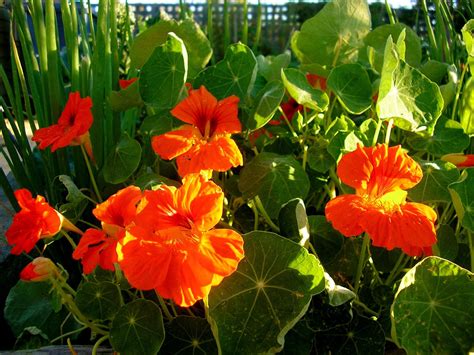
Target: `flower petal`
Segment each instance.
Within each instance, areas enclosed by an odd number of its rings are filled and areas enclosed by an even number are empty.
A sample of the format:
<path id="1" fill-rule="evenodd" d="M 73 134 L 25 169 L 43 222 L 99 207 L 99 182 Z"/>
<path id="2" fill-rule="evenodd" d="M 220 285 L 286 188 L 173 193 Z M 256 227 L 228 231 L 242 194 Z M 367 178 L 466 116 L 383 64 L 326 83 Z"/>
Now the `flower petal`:
<path id="1" fill-rule="evenodd" d="M 355 236 L 359 235 L 364 231 L 360 224 L 366 210 L 363 199 L 356 195 L 342 195 L 331 200 L 326 204 L 325 211 L 326 219 L 331 222 L 334 228 L 346 237 Z"/>
<path id="2" fill-rule="evenodd" d="M 129 186 L 120 190 L 115 194 L 109 197 L 105 202 L 98 204 L 94 210 L 92 211 L 95 217 L 102 222 L 118 226 L 123 228 L 131 223 L 136 214 L 136 206 L 142 196 L 140 188 L 133 186 Z"/>
<path id="3" fill-rule="evenodd" d="M 154 136 L 151 141 L 152 147 L 156 154 L 160 156 L 163 159 L 172 159 L 181 155 L 189 151 L 200 137 L 199 131 L 195 128 L 191 126 L 186 125 L 178 129 L 158 136 Z"/>
<path id="4" fill-rule="evenodd" d="M 233 95 L 232 96 L 225 98 L 219 102 L 217 107 L 215 111 L 215 117 L 216 123 L 214 129 L 212 126 L 211 129 L 213 135 L 226 134 L 240 133 L 242 129 L 241 123 L 238 117 L 238 108 L 239 98 Z"/>
<path id="5" fill-rule="evenodd" d="M 82 236 L 77 247 L 72 254 L 73 259 L 77 260 L 81 260 L 84 274 L 90 274 L 99 264 L 102 269 L 113 271 L 114 269 L 114 263 L 117 262 L 117 255 L 116 251 L 117 239 L 107 236 L 104 231 L 90 228 Z"/>

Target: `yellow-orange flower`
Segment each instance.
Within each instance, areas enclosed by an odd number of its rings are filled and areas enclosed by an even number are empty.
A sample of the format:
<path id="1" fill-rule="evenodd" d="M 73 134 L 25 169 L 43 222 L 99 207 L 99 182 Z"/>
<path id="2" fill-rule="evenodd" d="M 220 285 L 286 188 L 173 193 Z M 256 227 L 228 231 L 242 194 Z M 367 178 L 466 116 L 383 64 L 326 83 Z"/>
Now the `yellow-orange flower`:
<path id="1" fill-rule="evenodd" d="M 422 171 L 420 166 L 404 152 L 400 146 L 390 147 L 386 145 L 379 145 L 375 147 L 363 147 L 359 145 L 356 150 L 343 156 L 338 164 L 337 173 L 342 182 L 352 187 L 356 190 L 355 194 L 342 195 L 328 202 L 326 206 L 326 218 L 332 223 L 333 227 L 346 236 L 355 236 L 365 232 L 369 235 L 374 246 L 383 247 L 387 249 L 400 248 L 407 254 L 413 256 L 428 255 L 432 253 L 431 247 L 436 241 L 435 223 L 437 216 L 433 209 L 425 205 L 418 203 L 406 202 L 407 193 L 405 190 L 414 187 L 422 178 Z"/>
<path id="2" fill-rule="evenodd" d="M 199 173 L 203 170 L 227 171 L 229 169 L 243 164 L 243 158 L 235 142 L 230 138 L 232 133 L 241 133 L 241 124 L 238 118 L 238 107 L 239 97 L 231 96 L 219 101 L 202 86 L 198 90 L 189 90 L 189 96 L 180 102 L 171 112 L 173 116 L 186 123 L 178 129 L 152 138 L 152 146 L 156 154 L 165 159 L 177 159 L 178 172 L 182 177 L 191 173 Z"/>
<path id="3" fill-rule="evenodd" d="M 206 180 L 202 175 L 193 174 L 185 177 L 180 188 L 163 185 L 156 191 L 145 191 L 144 197 L 138 207 L 139 211 L 133 225 L 127 229 L 127 234 L 122 243 L 118 243 L 119 264 L 129 282 L 133 287 L 144 290 L 155 289 L 157 293 L 166 298 L 171 298 L 179 305 L 184 307 L 193 305 L 197 301 L 207 296 L 212 286 L 218 285 L 224 277 L 234 272 L 243 256 L 243 238 L 236 232 L 229 229 L 212 229 L 221 219 L 223 204 L 223 192 L 215 183 Z"/>

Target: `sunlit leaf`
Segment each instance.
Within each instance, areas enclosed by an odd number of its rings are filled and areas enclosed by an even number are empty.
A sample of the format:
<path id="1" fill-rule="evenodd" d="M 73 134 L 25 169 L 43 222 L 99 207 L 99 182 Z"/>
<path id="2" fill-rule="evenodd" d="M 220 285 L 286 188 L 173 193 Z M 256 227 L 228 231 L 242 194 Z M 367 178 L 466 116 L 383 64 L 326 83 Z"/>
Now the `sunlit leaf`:
<path id="1" fill-rule="evenodd" d="M 461 220 L 463 226 L 474 232 L 474 188 L 473 190 L 474 182 L 474 168 L 468 168 L 463 171 L 459 180 L 449 185 L 449 191 L 451 195 L 458 218 Z"/>
<path id="2" fill-rule="evenodd" d="M 263 76 L 267 82 L 274 81 L 274 80 L 281 81 L 281 70 L 287 68 L 290 63 L 291 59 L 291 54 L 288 50 L 276 56 L 269 55 L 269 56 L 257 55 L 258 70 L 259 74 Z"/>
<path id="3" fill-rule="evenodd" d="M 305 21 L 301 27 L 300 31 L 295 33 L 295 37 L 292 40 L 292 48 L 298 58 L 303 64 L 316 63 L 322 66 L 334 66 L 345 63 L 354 63 L 357 59 L 358 53 L 358 49 L 362 47 L 364 38 L 370 30 L 371 26 L 371 18 L 367 1 L 363 0 L 334 0 L 326 4 L 322 10 L 318 12 L 315 16 Z"/>
<path id="4" fill-rule="evenodd" d="M 221 353 L 226 354 L 240 354 L 277 352 L 283 348 L 285 335 L 305 313 L 312 296 L 324 290 L 324 277 L 322 267 L 317 259 L 298 244 L 272 233 L 257 231 L 244 235 L 245 258 L 241 261 L 236 272 L 223 280 L 221 285 L 212 289 L 208 301 L 208 316 Z"/>
<path id="5" fill-rule="evenodd" d="M 460 121 L 463 128 L 466 134 L 473 136 L 474 134 L 474 77 L 470 77 L 463 89 L 463 94 L 461 98 L 460 117 Z"/>
<path id="6" fill-rule="evenodd" d="M 256 104 L 250 114 L 246 124 L 247 128 L 253 131 L 262 127 L 271 120 L 278 108 L 285 94 L 285 89 L 281 81 L 273 81 L 266 84 L 264 88 L 259 93 L 255 100 Z"/>
<path id="7" fill-rule="evenodd" d="M 412 268 L 402 279 L 391 310 L 392 322 L 392 338 L 409 353 L 458 354 L 467 353 L 472 347 L 474 343 L 474 318 L 472 313 L 474 308 L 474 287 L 473 274 L 453 263 L 437 257 L 429 257 L 424 259 Z"/>

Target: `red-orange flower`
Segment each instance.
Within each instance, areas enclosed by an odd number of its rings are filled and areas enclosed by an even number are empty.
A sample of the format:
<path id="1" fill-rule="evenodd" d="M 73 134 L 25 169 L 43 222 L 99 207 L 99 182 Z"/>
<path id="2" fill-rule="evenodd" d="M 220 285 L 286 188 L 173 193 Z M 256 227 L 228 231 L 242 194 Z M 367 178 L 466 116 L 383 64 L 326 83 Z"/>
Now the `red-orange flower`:
<path id="1" fill-rule="evenodd" d="M 117 255 L 116 250 L 117 244 L 125 235 L 125 229 L 133 220 L 136 214 L 136 206 L 142 196 L 140 189 L 134 186 L 130 186 L 119 191 L 115 194 L 111 196 L 104 202 L 96 206 L 93 212 L 96 218 L 100 220 L 102 225 L 102 230 L 94 229 L 89 229 L 85 232 L 73 254 L 74 260 L 81 260 L 83 267 L 83 271 L 86 275 L 90 273 L 99 265 L 102 269 L 113 271 L 115 262 L 117 262 Z"/>
<path id="2" fill-rule="evenodd" d="M 21 271 L 20 275 L 20 279 L 24 281 L 39 282 L 44 281 L 50 278 L 56 277 L 60 274 L 59 270 L 53 262 L 49 258 L 41 257 L 37 257 L 31 262 Z"/>
<path id="3" fill-rule="evenodd" d="M 13 246 L 11 253 L 15 255 L 19 255 L 23 252 L 29 253 L 40 239 L 54 236 L 61 230 L 63 219 L 62 215 L 49 205 L 43 196 L 38 196 L 33 198 L 31 192 L 26 189 L 15 190 L 15 196 L 21 209 L 13 218 L 13 223 L 6 232 L 6 238 L 9 244 Z"/>
<path id="4" fill-rule="evenodd" d="M 135 82 L 138 78 L 132 78 L 130 79 L 120 79 L 119 81 L 119 85 L 122 90 L 126 89 L 128 87 Z"/>
<path id="5" fill-rule="evenodd" d="M 156 191 L 147 191 L 139 206 L 139 210 L 134 225 L 127 230 L 127 234 L 122 243 L 118 244 L 119 263 L 127 279 L 133 287 L 144 290 L 155 289 L 161 296 L 173 299 L 179 306 L 189 306 L 208 295 L 212 286 L 218 285 L 222 279 L 235 271 L 239 262 L 243 257 L 243 239 L 237 232 L 227 229 L 212 229 L 221 219 L 224 193 L 216 184 L 197 174 L 193 174 L 185 177 L 180 188 L 163 185 Z"/>
<path id="6" fill-rule="evenodd" d="M 232 133 L 241 133 L 241 124 L 238 118 L 238 103 L 239 99 L 235 96 L 231 96 L 219 101 L 202 86 L 198 90 L 189 90 L 189 96 L 180 102 L 171 112 L 173 116 L 188 124 L 178 129 L 152 138 L 152 146 L 155 152 L 163 159 L 170 159 L 177 158 L 178 172 L 182 177 L 190 173 L 198 173 L 204 170 L 226 171 L 229 169 L 243 164 L 243 158 L 235 142 L 230 138 Z"/>
<path id="7" fill-rule="evenodd" d="M 447 154 L 441 157 L 442 160 L 453 163 L 456 167 L 461 168 L 473 167 L 474 165 L 474 154 L 462 154 L 454 153 L 452 154 Z"/>
<path id="8" fill-rule="evenodd" d="M 434 226 L 437 216 L 433 209 L 423 204 L 406 202 L 407 191 L 403 191 L 413 187 L 422 179 L 422 171 L 419 165 L 404 152 L 400 146 L 390 147 L 386 145 L 379 145 L 375 147 L 364 147 L 358 146 L 356 150 L 343 156 L 338 165 L 337 172 L 341 181 L 355 189 L 357 193 L 339 196 L 327 203 L 325 212 L 327 219 L 332 223 L 334 228 L 346 236 L 355 236 L 365 232 L 369 235 L 374 246 L 383 247 L 387 249 L 400 248 L 407 254 L 413 256 L 419 256 L 423 254 L 431 255 L 431 247 L 436 241 L 436 235 Z"/>
<path id="9" fill-rule="evenodd" d="M 48 127 L 38 129 L 34 134 L 32 140 L 39 143 L 39 149 L 44 149 L 51 145 L 51 152 L 70 145 L 78 145 L 83 144 L 90 145 L 90 141 L 88 131 L 92 124 L 93 118 L 91 111 L 92 101 L 90 97 L 81 98 L 79 92 L 72 92 L 60 117 L 57 123 Z M 90 150 L 90 146 L 85 148 Z"/>

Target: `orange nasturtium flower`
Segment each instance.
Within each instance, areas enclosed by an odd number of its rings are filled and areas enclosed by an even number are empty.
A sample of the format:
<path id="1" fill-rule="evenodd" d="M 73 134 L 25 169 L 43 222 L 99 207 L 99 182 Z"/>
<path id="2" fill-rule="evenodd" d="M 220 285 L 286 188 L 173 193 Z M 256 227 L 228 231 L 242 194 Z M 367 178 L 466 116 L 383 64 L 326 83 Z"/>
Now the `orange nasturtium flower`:
<path id="1" fill-rule="evenodd" d="M 85 232 L 73 254 L 73 259 L 77 260 L 81 259 L 84 274 L 90 274 L 98 265 L 103 269 L 113 271 L 115 262 L 117 262 L 117 255 L 116 250 L 117 244 L 125 235 L 125 229 L 133 220 L 136 214 L 136 206 L 142 196 L 141 190 L 135 186 L 130 186 L 119 191 L 97 206 L 93 211 L 94 216 L 101 221 L 102 226 L 102 230 L 91 228 Z"/>
<path id="2" fill-rule="evenodd" d="M 126 89 L 127 88 L 137 80 L 139 78 L 132 78 L 130 79 L 120 79 L 119 81 L 119 85 L 122 90 Z"/>
<path id="3" fill-rule="evenodd" d="M 93 122 L 93 116 L 91 111 L 92 101 L 90 97 L 81 98 L 79 92 L 71 92 L 65 107 L 57 123 L 50 126 L 36 130 L 33 136 L 32 140 L 39 143 L 39 149 L 44 149 L 51 145 L 51 151 L 53 152 L 60 148 L 63 148 L 72 145 L 79 145 L 84 144 L 89 155 L 91 154 L 89 130 Z"/>
<path id="4" fill-rule="evenodd" d="M 218 285 L 224 277 L 234 272 L 244 255 L 242 236 L 231 229 L 212 229 L 220 220 L 222 214 L 224 194 L 218 185 L 199 174 L 190 174 L 183 179 L 183 185 L 179 188 L 163 185 L 155 191 L 145 191 L 144 197 L 139 205 L 135 224 L 128 228 L 126 236 L 122 242 L 118 244 L 119 264 L 126 278 L 133 287 L 143 290 L 154 290 L 163 297 L 173 299 L 178 305 L 186 307 L 207 296 L 212 286 Z"/>
<path id="5" fill-rule="evenodd" d="M 165 159 L 177 158 L 178 173 L 183 177 L 191 173 L 199 173 L 203 170 L 227 171 L 229 169 L 243 164 L 243 158 L 235 142 L 230 138 L 232 133 L 241 133 L 241 124 L 238 118 L 238 105 L 239 97 L 231 96 L 219 101 L 202 86 L 198 90 L 189 90 L 189 96 L 180 102 L 171 112 L 173 116 L 186 123 L 178 129 L 152 138 L 152 146 L 156 154 Z"/>
<path id="6" fill-rule="evenodd" d="M 11 254 L 18 255 L 24 252 L 29 253 L 40 239 L 49 238 L 57 234 L 62 228 L 79 233 L 82 233 L 57 211 L 47 203 L 44 197 L 39 195 L 33 199 L 31 192 L 26 189 L 20 189 L 15 192 L 15 196 L 21 209 L 13 218 L 13 222 L 5 234 L 8 243 L 13 246 L 11 250 Z"/>
<path id="7" fill-rule="evenodd" d="M 56 266 L 49 258 L 41 257 L 37 257 L 31 262 L 21 271 L 20 275 L 20 279 L 24 281 L 39 282 L 52 278 L 59 276 L 60 272 Z"/>
<path id="8" fill-rule="evenodd" d="M 428 255 L 432 254 L 431 246 L 436 242 L 436 235 L 434 226 L 437 216 L 433 209 L 423 204 L 418 203 L 406 202 L 407 189 L 414 187 L 422 178 L 422 171 L 420 166 L 402 150 L 400 146 L 389 147 L 385 144 L 374 147 L 363 147 L 359 145 L 355 151 L 345 154 L 341 159 L 337 168 L 337 173 L 342 182 L 354 188 L 356 193 L 339 196 L 328 202 L 325 211 L 327 219 L 332 223 L 333 227 L 347 237 L 355 236 L 365 232 L 371 237 L 374 246 L 383 247 L 387 249 L 400 248 L 408 255 L 413 256 Z"/>
<path id="9" fill-rule="evenodd" d="M 474 154 L 462 154 L 455 153 L 451 154 L 447 154 L 441 157 L 441 160 L 453 163 L 456 167 L 461 168 L 474 167 Z"/>

